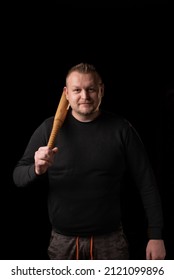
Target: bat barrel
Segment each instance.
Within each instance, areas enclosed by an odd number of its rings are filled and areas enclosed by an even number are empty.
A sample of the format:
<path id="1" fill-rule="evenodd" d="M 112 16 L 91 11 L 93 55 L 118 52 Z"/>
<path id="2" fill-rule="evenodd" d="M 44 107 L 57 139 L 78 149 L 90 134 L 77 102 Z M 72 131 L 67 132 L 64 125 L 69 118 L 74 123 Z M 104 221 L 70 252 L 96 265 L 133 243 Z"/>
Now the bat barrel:
<path id="1" fill-rule="evenodd" d="M 49 139 L 48 143 L 47 145 L 51 148 L 55 147 L 54 146 L 55 139 L 59 131 L 63 124 L 67 114 L 69 106 L 69 103 L 67 99 L 66 98 L 64 90 L 61 97 L 61 98 L 58 105 L 56 113 L 54 119 L 51 133 Z"/>

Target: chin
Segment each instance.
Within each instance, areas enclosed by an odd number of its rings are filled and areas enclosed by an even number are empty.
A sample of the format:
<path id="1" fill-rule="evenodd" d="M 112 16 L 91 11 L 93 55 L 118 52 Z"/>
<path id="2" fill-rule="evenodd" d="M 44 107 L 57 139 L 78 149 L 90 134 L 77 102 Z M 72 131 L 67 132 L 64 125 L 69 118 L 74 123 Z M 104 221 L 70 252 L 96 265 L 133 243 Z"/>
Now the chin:
<path id="1" fill-rule="evenodd" d="M 78 113 L 82 116 L 88 116 L 92 114 L 91 110 L 90 112 L 88 111 L 81 111 Z"/>
<path id="2" fill-rule="evenodd" d="M 79 110 L 79 114 L 84 115 L 89 115 L 93 114 L 94 111 L 93 108 L 86 108 Z"/>

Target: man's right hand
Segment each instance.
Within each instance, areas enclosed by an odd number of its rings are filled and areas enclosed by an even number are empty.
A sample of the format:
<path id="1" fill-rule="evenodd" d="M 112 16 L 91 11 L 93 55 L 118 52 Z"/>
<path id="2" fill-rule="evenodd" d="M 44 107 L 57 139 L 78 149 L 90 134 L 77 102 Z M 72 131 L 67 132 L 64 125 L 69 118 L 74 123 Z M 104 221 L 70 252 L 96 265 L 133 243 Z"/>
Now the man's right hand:
<path id="1" fill-rule="evenodd" d="M 54 157 L 57 152 L 58 152 L 58 148 L 56 147 L 55 147 L 52 149 L 51 149 L 47 146 L 42 146 L 44 147 L 40 147 L 35 153 L 34 159 L 35 161 L 35 171 L 37 175 L 40 175 L 45 173 L 49 167 L 53 164 L 54 160 Z"/>

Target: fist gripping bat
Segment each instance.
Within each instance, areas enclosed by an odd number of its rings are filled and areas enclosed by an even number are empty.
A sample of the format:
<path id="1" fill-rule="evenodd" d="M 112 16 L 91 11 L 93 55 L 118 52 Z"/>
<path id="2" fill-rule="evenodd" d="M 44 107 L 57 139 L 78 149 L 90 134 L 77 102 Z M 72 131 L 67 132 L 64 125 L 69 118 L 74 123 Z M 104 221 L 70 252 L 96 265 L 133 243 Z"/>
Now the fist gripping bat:
<path id="1" fill-rule="evenodd" d="M 55 116 L 54 118 L 52 130 L 50 135 L 49 140 L 47 145 L 52 149 L 54 147 L 54 143 L 56 136 L 58 132 L 61 127 L 62 126 L 67 114 L 69 108 L 69 104 L 68 100 L 67 100 L 65 95 L 65 91 L 63 91 L 63 92 L 60 99 Z"/>

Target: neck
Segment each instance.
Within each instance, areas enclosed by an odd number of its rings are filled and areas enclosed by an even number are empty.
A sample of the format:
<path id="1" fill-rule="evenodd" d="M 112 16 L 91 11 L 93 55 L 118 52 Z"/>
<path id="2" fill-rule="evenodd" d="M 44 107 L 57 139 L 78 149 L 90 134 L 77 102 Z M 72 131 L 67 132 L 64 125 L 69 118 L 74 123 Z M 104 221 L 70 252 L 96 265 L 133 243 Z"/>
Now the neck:
<path id="1" fill-rule="evenodd" d="M 77 113 L 72 110 L 72 114 L 74 118 L 81 122 L 90 122 L 92 121 L 99 116 L 100 112 L 99 110 L 96 111 L 88 115 L 81 114 Z"/>

